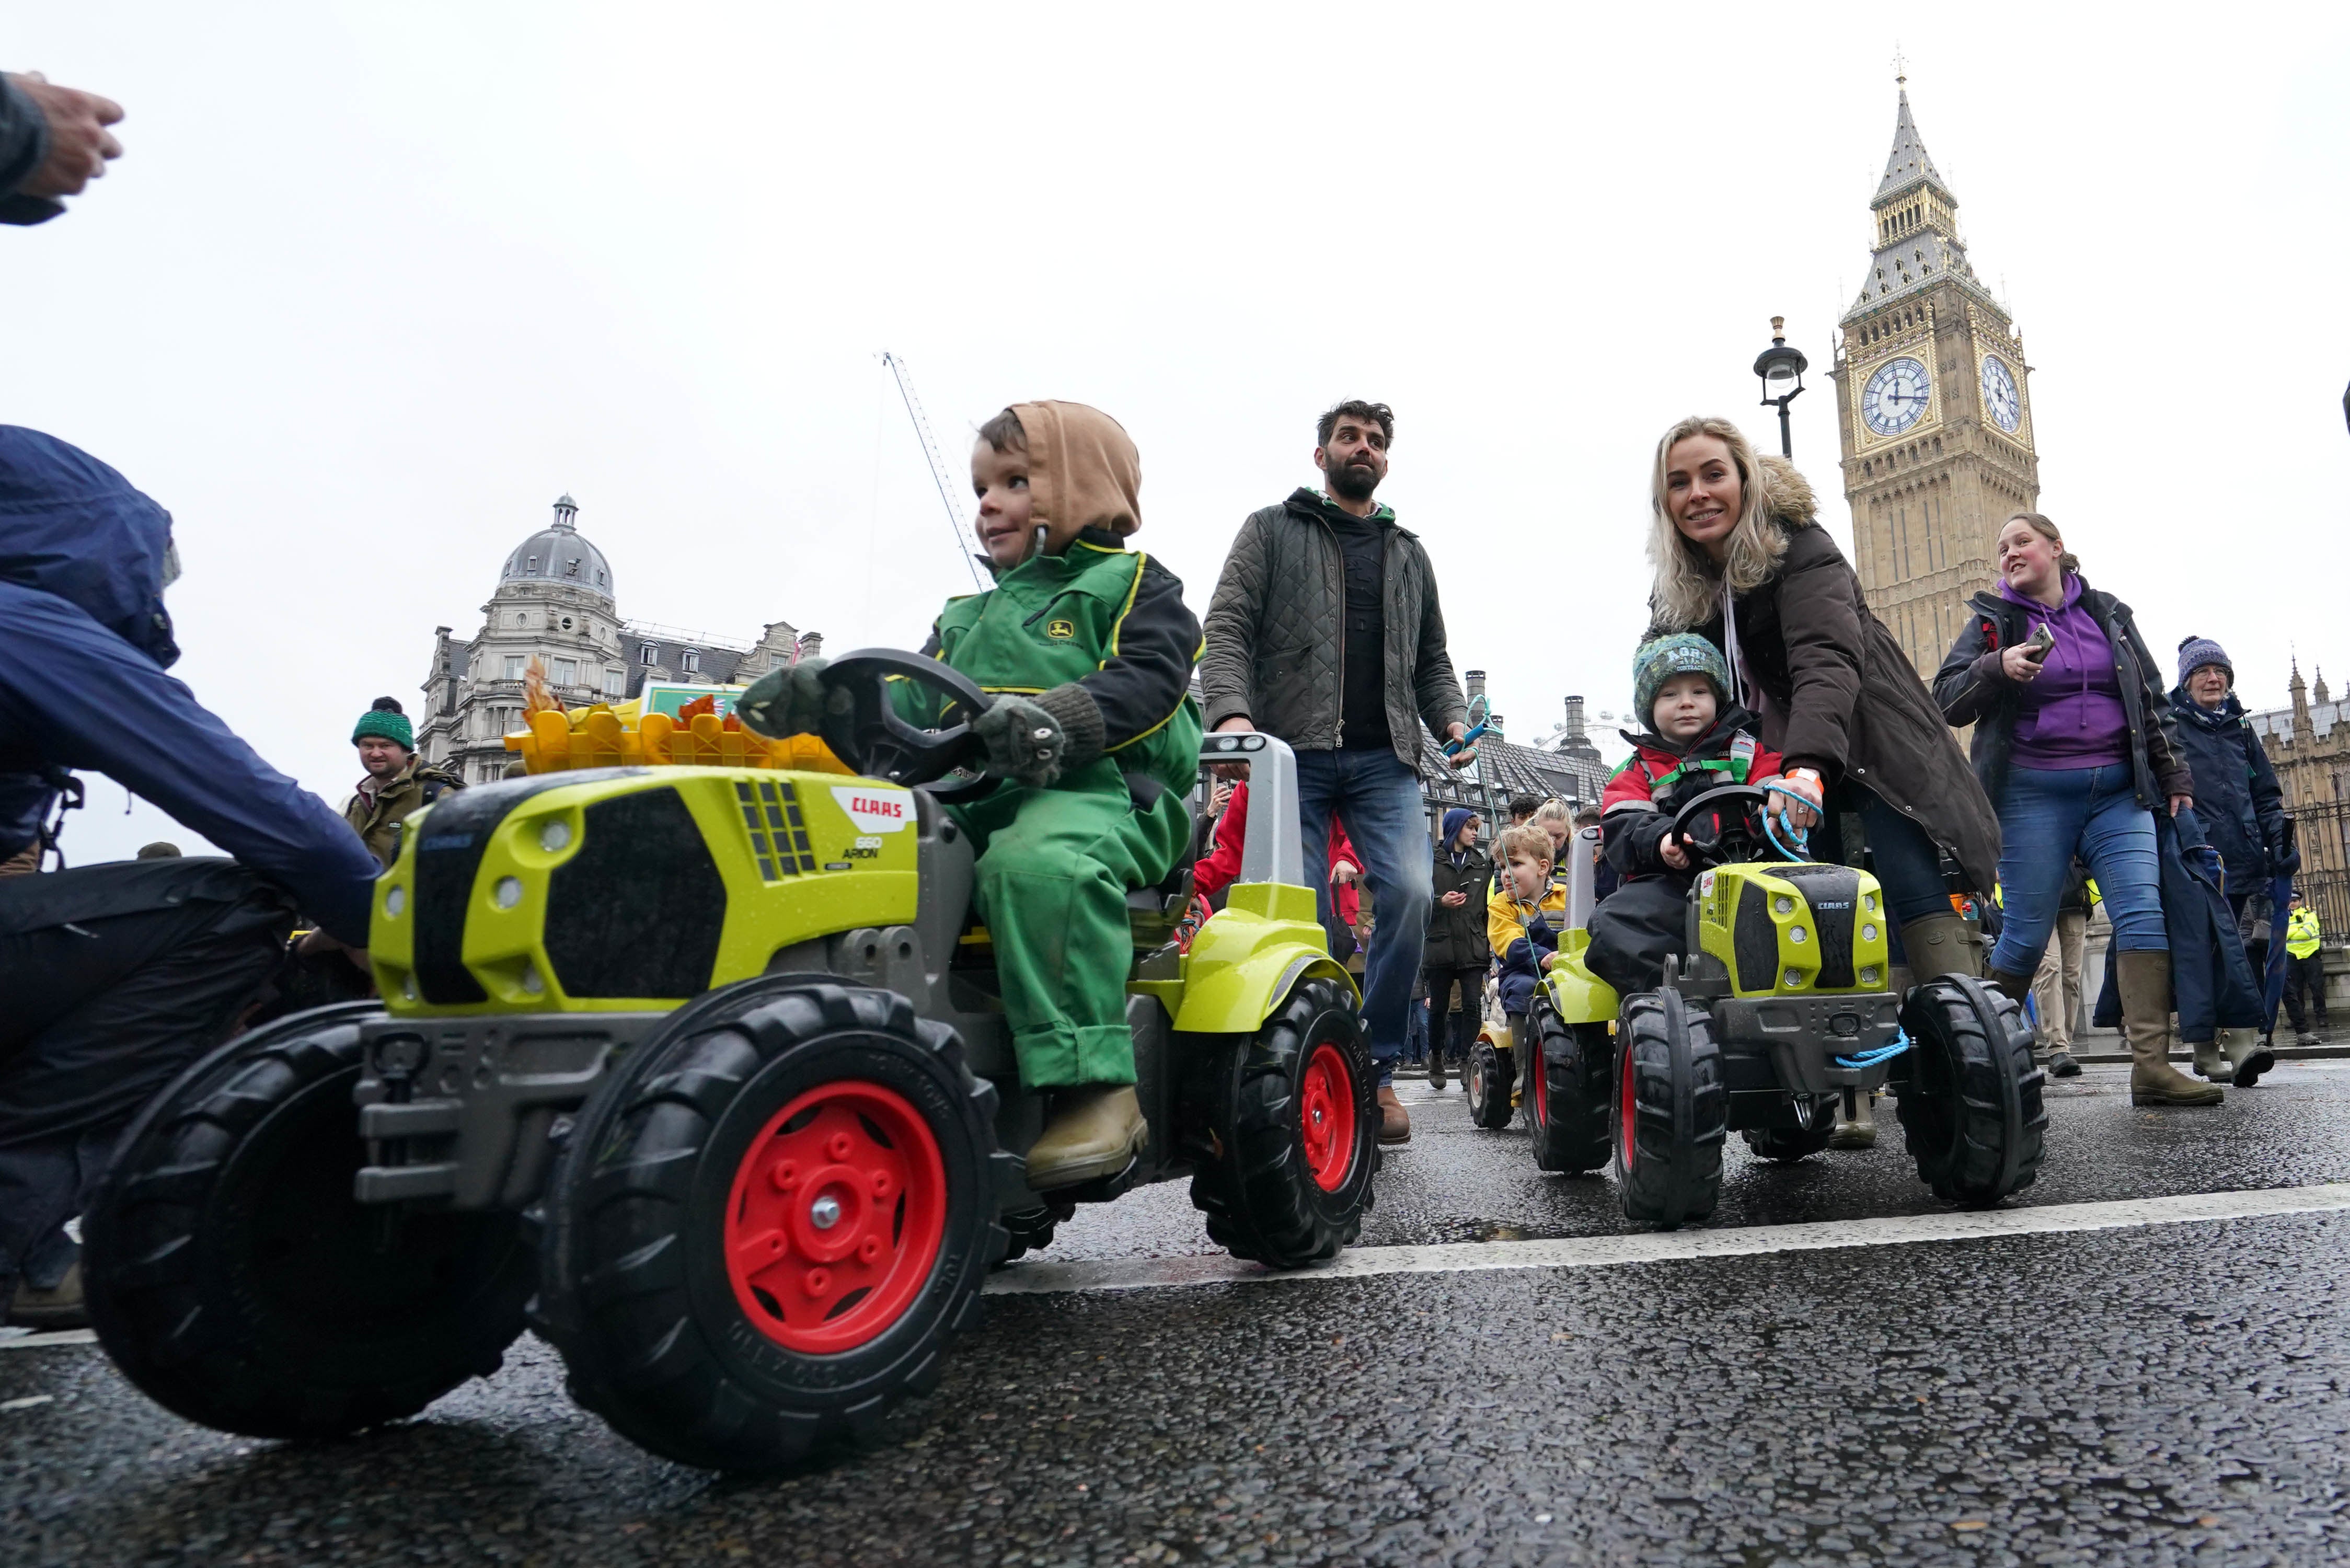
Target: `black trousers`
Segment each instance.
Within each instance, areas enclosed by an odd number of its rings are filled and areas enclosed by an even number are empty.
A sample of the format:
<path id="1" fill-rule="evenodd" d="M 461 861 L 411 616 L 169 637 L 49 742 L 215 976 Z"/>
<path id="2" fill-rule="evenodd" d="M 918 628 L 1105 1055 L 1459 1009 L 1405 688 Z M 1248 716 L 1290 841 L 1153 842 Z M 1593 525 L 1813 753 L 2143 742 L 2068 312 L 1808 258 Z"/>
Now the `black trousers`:
<path id="1" fill-rule="evenodd" d="M 1481 1020 L 1485 966 L 1430 968 L 1422 972 L 1430 1009 L 1430 1026 L 1431 1054 L 1441 1048 L 1450 1059 L 1464 1061 L 1476 1038 Z M 1449 1002 L 1457 981 L 1460 997 L 1456 1007 Z"/>
<path id="2" fill-rule="evenodd" d="M 113 1142 L 144 1102 L 226 1034 L 277 968 L 296 916 L 290 897 L 234 861 L 206 858 L 113 863 L 0 880 L 0 1281 L 10 1280 L 27 1261 L 57 1254 L 57 1234 L 99 1177 Z"/>
<path id="3" fill-rule="evenodd" d="M 2285 968 L 2283 999 L 2292 1024 L 2297 1033 L 2306 1031 L 2301 992 L 2306 985 L 2313 1002 L 2316 1030 L 2323 1032 L 2327 1026 L 2327 1020 L 2323 964 L 2323 948 L 2305 957 L 2288 956 Z"/>
<path id="4" fill-rule="evenodd" d="M 1589 970 L 1624 996 L 1658 988 L 1667 956 L 1683 954 L 1686 947 L 1688 877 L 1660 875 L 1627 881 L 1594 909 L 1589 920 L 1590 942 L 1585 957 Z"/>

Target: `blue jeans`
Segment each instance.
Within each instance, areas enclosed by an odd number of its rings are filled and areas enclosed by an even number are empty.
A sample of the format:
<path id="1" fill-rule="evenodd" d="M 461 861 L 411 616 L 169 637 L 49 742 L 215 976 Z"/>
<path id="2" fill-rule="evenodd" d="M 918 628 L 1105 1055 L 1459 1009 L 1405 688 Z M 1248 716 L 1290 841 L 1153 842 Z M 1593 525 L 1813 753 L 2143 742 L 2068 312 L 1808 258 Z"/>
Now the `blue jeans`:
<path id="1" fill-rule="evenodd" d="M 1296 753 L 1302 836 L 1309 879 L 1315 883 L 1319 916 L 1327 922 L 1329 896 L 1321 852 L 1328 842 L 1331 815 L 1337 815 L 1364 862 L 1364 879 L 1374 898 L 1374 925 L 1365 961 L 1364 1014 L 1369 1051 L 1383 1087 L 1390 1083 L 1406 1038 L 1407 1011 L 1416 988 L 1433 894 L 1429 867 L 1431 854 L 1418 776 L 1388 747 L 1376 749 L 1300 751 Z"/>
<path id="2" fill-rule="evenodd" d="M 2003 842 L 2000 873 L 2004 927 L 1990 960 L 1992 969 L 2008 974 L 2033 974 L 2051 934 L 2072 860 L 2078 854 L 2097 883 L 2113 929 L 2112 949 L 2116 951 L 2168 951 L 2167 931 L 2161 902 L 2156 826 L 2152 814 L 2137 802 L 2132 768 L 2125 763 L 2074 769 L 2048 770 L 2012 767 L 1998 807 Z"/>

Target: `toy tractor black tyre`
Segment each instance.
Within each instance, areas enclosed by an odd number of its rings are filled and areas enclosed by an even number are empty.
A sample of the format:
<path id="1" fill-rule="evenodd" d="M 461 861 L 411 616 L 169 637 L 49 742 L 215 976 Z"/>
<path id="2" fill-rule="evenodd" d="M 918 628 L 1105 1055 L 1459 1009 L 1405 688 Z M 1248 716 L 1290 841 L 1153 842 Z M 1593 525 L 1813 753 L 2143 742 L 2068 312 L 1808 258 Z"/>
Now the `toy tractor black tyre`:
<path id="1" fill-rule="evenodd" d="M 1914 1047 L 1897 1059 L 1890 1077 L 1897 1095 L 1897 1114 L 1919 1176 L 1941 1199 L 1970 1207 L 1989 1207 L 2033 1182 L 2042 1158 L 2046 1119 L 2042 1095 L 2044 1073 L 2032 1059 L 2032 1033 L 2014 1002 L 1967 977 L 1945 975 L 1916 986 L 1904 1005 L 1900 1021 Z"/>
<path id="2" fill-rule="evenodd" d="M 84 1216 L 84 1279 L 99 1339 L 128 1379 L 163 1406 L 206 1427 L 263 1438 L 326 1438 L 411 1416 L 469 1378 L 493 1374 L 521 1329 L 536 1262 L 515 1214 L 404 1211 L 360 1206 L 352 1193 L 364 1152 L 353 1092 L 363 1064 L 359 1024 L 381 1009 L 356 1002 L 290 1015 L 213 1051 L 150 1101 L 131 1124 Z"/>
<path id="3" fill-rule="evenodd" d="M 1211 1239 L 1238 1257 L 1284 1269 L 1328 1260 L 1355 1241 L 1373 1199 L 1373 1179 L 1380 1162 L 1376 1073 L 1362 1042 L 1360 1019 L 1342 982 L 1310 977 L 1297 984 L 1256 1032 L 1202 1052 L 1186 1084 L 1182 1116 L 1185 1144 L 1195 1168 L 1190 1193 Z"/>
<path id="4" fill-rule="evenodd" d="M 1559 1018 L 1544 993 L 1537 989 L 1524 1027 L 1533 1049 L 1527 1096 L 1534 1106 L 1529 1119 L 1534 1161 L 1539 1170 L 1556 1173 L 1580 1173 L 1603 1168 L 1610 1160 L 1610 1114 L 1613 1050 L 1606 1023 L 1570 1025 Z"/>
<path id="5" fill-rule="evenodd" d="M 1705 1012 L 1688 1006 L 1676 991 L 1638 993 L 1625 1000 L 1617 1029 L 1615 1093 L 1609 1098 L 1616 1178 L 1626 1216 L 1632 1220 L 1668 1229 L 1711 1217 L 1718 1202 L 1728 1102 L 1721 1057 Z"/>
<path id="6" fill-rule="evenodd" d="M 1511 1096 L 1515 1078 L 1513 1054 L 1482 1036 L 1472 1044 L 1463 1077 L 1472 1125 L 1489 1130 L 1506 1127 L 1513 1114 Z"/>
<path id="7" fill-rule="evenodd" d="M 824 1450 L 870 1438 L 892 1405 L 935 1387 L 950 1339 L 978 1323 L 980 1284 L 1008 1242 L 994 1219 L 1003 1156 L 993 1142 L 994 1088 L 972 1075 L 953 1030 L 919 1018 L 902 995 L 819 978 L 774 975 L 708 992 L 632 1052 L 584 1106 L 549 1186 L 536 1329 L 564 1355 L 574 1397 L 638 1446 L 684 1464 L 728 1471 L 775 1471 Z"/>
<path id="8" fill-rule="evenodd" d="M 1000 1215 L 1000 1223 L 1008 1235 L 1007 1248 L 1000 1262 L 1008 1263 L 1029 1252 L 1042 1251 L 1052 1243 L 1058 1225 L 1074 1218 L 1076 1204 L 1065 1201 L 1050 1201 L 1024 1210 L 1007 1211 Z"/>
<path id="9" fill-rule="evenodd" d="M 1823 1121 L 1809 1129 L 1799 1127 L 1749 1128 L 1742 1131 L 1741 1137 L 1757 1158 L 1783 1164 L 1795 1162 L 1825 1150 L 1835 1128 L 1833 1114 L 1823 1113 Z"/>

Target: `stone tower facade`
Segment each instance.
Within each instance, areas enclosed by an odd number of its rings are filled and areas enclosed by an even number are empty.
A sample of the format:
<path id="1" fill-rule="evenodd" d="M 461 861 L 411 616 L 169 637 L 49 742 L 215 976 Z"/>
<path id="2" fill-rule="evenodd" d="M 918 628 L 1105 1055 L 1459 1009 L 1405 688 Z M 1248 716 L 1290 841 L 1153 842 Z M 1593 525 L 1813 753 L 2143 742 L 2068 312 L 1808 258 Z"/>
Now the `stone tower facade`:
<path id="1" fill-rule="evenodd" d="M 1959 232 L 1956 198 L 1929 159 L 1914 122 L 1903 78 L 1892 152 L 1872 203 L 1875 250 L 1864 287 L 1841 321 L 1834 365 L 1845 493 L 1853 511 L 1856 568 L 1873 608 L 1929 680 L 1959 631 L 1966 597 L 1994 582 L 1997 530 L 2012 513 L 2038 509 L 2037 460 L 2022 341 L 2005 309 L 1975 275 Z"/>

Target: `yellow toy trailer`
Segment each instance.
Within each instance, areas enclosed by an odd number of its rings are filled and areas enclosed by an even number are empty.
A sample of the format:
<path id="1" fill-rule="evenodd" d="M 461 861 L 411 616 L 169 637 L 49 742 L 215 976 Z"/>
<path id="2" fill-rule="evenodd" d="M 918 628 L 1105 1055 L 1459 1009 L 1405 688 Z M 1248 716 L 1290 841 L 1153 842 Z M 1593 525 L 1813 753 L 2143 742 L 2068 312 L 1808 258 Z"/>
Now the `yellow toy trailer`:
<path id="1" fill-rule="evenodd" d="M 419 815 L 377 888 L 369 955 L 382 999 L 296 1013 L 219 1048 L 143 1108 L 86 1218 L 88 1292 L 102 1344 L 134 1384 L 191 1420 L 261 1438 L 324 1438 L 411 1415 L 469 1377 L 491 1373 L 527 1323 L 563 1354 L 573 1395 L 641 1447 L 698 1467 L 769 1470 L 875 1428 L 892 1404 L 935 1386 L 951 1337 L 977 1322 L 982 1280 L 1008 1252 L 1044 1245 L 1075 1205 L 1186 1175 L 1211 1236 L 1236 1255 L 1286 1268 L 1331 1258 L 1355 1238 L 1372 1197 L 1378 1118 L 1353 981 L 1330 956 L 1302 869 L 1294 756 L 1268 735 L 1211 736 L 1206 750 L 1253 764 L 1247 857 L 1227 907 L 1185 944 L 1171 940 L 1189 882 L 1134 892 L 1128 1009 L 1150 1142 L 1130 1169 L 1082 1189 L 1032 1191 L 1021 1156 L 1042 1132 L 1045 1105 L 1020 1086 L 983 931 L 971 923 L 973 852 L 940 800 L 988 788 L 968 722 L 989 699 L 943 663 L 883 649 L 834 661 L 824 679 L 851 700 L 821 759 L 723 753 L 733 732 L 699 722 L 657 736 L 549 713 L 516 748 L 542 772 L 450 794 Z M 890 709 L 892 680 L 922 684 L 951 703 L 944 729 L 916 730 Z"/>

